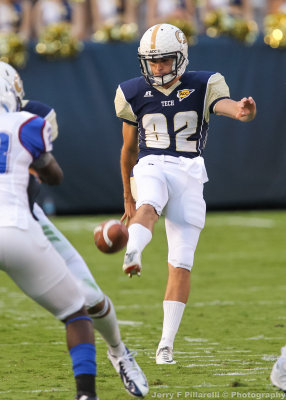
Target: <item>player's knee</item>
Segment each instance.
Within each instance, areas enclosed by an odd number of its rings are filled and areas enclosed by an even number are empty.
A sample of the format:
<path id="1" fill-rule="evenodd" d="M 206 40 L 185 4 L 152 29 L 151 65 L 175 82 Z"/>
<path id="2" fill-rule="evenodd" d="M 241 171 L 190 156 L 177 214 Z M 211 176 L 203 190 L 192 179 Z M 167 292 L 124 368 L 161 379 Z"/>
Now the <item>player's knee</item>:
<path id="1" fill-rule="evenodd" d="M 143 217 L 144 217 L 145 220 L 156 222 L 158 218 L 158 214 L 156 210 L 156 206 L 149 204 L 143 204 L 138 208 L 137 213 L 139 217 L 139 215 Z"/>
<path id="2" fill-rule="evenodd" d="M 86 317 L 88 316 L 88 312 L 85 306 L 84 305 L 81 309 L 71 314 L 65 318 L 61 320 L 64 323 L 68 323 L 70 321 L 76 319 L 74 318 Z"/>
<path id="3" fill-rule="evenodd" d="M 95 305 L 91 307 L 88 308 L 88 314 L 93 318 L 102 318 L 108 315 L 111 307 L 109 299 L 106 295 L 103 300 Z"/>
<path id="4" fill-rule="evenodd" d="M 194 261 L 194 249 L 190 246 L 178 246 L 174 251 L 169 253 L 168 262 L 170 264 L 175 268 L 178 269 L 182 269 L 186 270 L 191 271 Z"/>

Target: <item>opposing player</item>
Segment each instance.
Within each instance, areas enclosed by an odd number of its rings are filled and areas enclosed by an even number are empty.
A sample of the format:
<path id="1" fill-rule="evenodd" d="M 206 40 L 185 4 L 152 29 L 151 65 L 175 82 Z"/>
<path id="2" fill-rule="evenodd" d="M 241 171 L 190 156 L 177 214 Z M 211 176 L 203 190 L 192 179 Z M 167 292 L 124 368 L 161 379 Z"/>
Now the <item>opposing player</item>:
<path id="1" fill-rule="evenodd" d="M 36 181 L 31 177 L 29 186 L 31 209 L 48 238 L 55 249 L 64 259 L 69 269 L 75 277 L 85 296 L 85 304 L 87 308 L 95 329 L 102 335 L 108 346 L 108 357 L 115 369 L 120 375 L 125 388 L 130 394 L 136 397 L 144 397 L 148 392 L 148 383 L 144 374 L 134 358 L 134 354 L 129 351 L 122 341 L 114 307 L 111 300 L 104 294 L 97 284 L 85 262 L 81 256 L 71 244 L 52 223 L 43 212 L 39 205 L 34 202 L 38 190 Z M 58 136 L 58 129 L 55 111 L 50 107 L 38 101 L 24 100 L 24 90 L 22 81 L 16 70 L 8 64 L 0 61 L 0 76 L 4 77 L 14 88 L 22 109 L 39 115 L 51 123 L 52 128 L 51 133 L 52 141 Z"/>
<path id="2" fill-rule="evenodd" d="M 156 364 L 174 364 L 173 355 L 173 343 L 188 299 L 190 288 L 190 274 L 193 264 L 194 255 L 200 233 L 204 226 L 206 208 L 203 196 L 203 185 L 208 180 L 202 154 L 206 144 L 210 113 L 222 115 L 242 121 L 250 121 L 256 116 L 256 105 L 251 97 L 236 101 L 229 99 L 229 89 L 220 73 L 204 71 L 185 72 L 188 62 L 188 46 L 183 32 L 173 25 L 161 24 L 152 27 L 146 31 L 141 40 L 138 54 L 143 77 L 138 77 L 121 83 L 116 91 L 115 104 L 117 116 L 123 120 L 123 145 L 121 153 L 121 167 L 124 192 L 125 212 L 121 220 L 126 219 L 129 226 L 129 237 L 123 267 L 124 272 L 130 276 L 141 273 L 141 253 L 152 237 L 153 226 L 164 211 L 168 248 L 168 258 L 169 274 L 163 305 L 164 315 L 162 336 L 156 354 Z M 130 177 L 133 170 L 137 190 L 137 199 L 136 206 L 131 192 Z"/>
<path id="3" fill-rule="evenodd" d="M 50 139 L 50 124 L 38 116 L 25 112 L 17 112 L 18 104 L 15 94 L 11 87 L 4 79 L 0 77 L 0 148 L 1 152 L 0 175 L 0 266 L 27 295 L 49 311 L 66 325 L 67 343 L 72 361 L 77 390 L 76 399 L 85 400 L 97 400 L 95 389 L 95 377 L 96 373 L 95 350 L 92 322 L 84 305 L 84 297 L 74 278 L 68 269 L 64 261 L 53 248 L 43 233 L 41 227 L 33 218 L 29 208 L 27 189 L 29 178 L 29 167 L 31 163 L 43 182 L 53 185 L 61 182 L 63 174 L 61 169 L 51 153 L 52 147 Z"/>
<path id="4" fill-rule="evenodd" d="M 280 389 L 286 393 L 286 346 L 285 346 L 281 348 L 281 354 L 278 359 L 273 366 L 272 371 L 270 377 L 272 384 Z"/>

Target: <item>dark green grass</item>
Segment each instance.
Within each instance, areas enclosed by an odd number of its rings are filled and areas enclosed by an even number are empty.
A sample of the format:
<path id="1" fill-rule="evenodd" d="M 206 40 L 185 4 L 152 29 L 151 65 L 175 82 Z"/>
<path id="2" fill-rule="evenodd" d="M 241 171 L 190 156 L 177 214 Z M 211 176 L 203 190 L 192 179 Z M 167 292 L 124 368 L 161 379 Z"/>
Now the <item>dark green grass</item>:
<path id="1" fill-rule="evenodd" d="M 143 253 L 143 269 L 141 278 L 128 279 L 122 272 L 121 268 L 124 251 L 114 255 L 103 255 L 94 247 L 92 230 L 96 223 L 111 216 L 89 217 L 55 218 L 54 222 L 75 246 L 87 262 L 99 285 L 112 299 L 115 304 L 124 342 L 133 350 L 137 350 L 137 360 L 144 370 L 150 385 L 149 398 L 234 398 L 283 398 L 269 382 L 269 375 L 274 361 L 286 341 L 286 317 L 285 284 L 286 252 L 285 240 L 286 232 L 286 212 L 239 212 L 233 213 L 209 213 L 196 253 L 192 279 L 191 295 L 175 342 L 174 353 L 177 364 L 172 366 L 156 366 L 154 359 L 156 348 L 160 339 L 162 322 L 162 303 L 167 277 L 167 248 L 163 220 L 158 223 L 152 240 Z M 1 319 L 0 330 L 0 399 L 15 400 L 51 399 L 72 400 L 74 395 L 74 385 L 69 357 L 66 350 L 64 329 L 60 322 L 23 295 L 11 281 L 1 271 L 0 300 Z M 97 334 L 97 355 L 98 369 L 97 388 L 101 400 L 122 400 L 130 398 L 106 357 L 106 345 Z"/>

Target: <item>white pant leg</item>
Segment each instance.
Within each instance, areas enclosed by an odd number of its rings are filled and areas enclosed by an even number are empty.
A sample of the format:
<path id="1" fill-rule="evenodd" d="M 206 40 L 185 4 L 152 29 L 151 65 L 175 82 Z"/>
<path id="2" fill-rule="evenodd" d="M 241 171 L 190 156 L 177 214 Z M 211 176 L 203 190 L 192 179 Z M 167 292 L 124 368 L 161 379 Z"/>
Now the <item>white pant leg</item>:
<path id="1" fill-rule="evenodd" d="M 159 216 L 161 215 L 162 211 L 166 204 L 168 200 L 168 194 L 167 183 L 164 175 L 162 162 L 153 159 L 147 156 L 140 160 L 138 164 L 133 168 L 135 182 L 136 182 L 137 193 L 137 197 L 136 208 L 138 209 L 141 205 L 145 204 L 149 204 L 153 206 Z"/>
<path id="2" fill-rule="evenodd" d="M 73 276 L 69 271 L 63 259 L 54 249 L 43 233 L 39 224 L 30 216 L 28 220 L 29 224 L 28 230 L 22 230 L 16 227 L 0 227 L 0 268 L 4 270 L 25 293 L 53 314 L 59 319 L 63 319 L 77 311 L 84 305 L 84 297 L 76 281 Z"/>
<path id="3" fill-rule="evenodd" d="M 76 278 L 83 291 L 86 299 L 85 304 L 87 307 L 91 307 L 104 300 L 104 295 L 95 280 L 88 267 L 83 259 L 74 247 L 46 216 L 41 208 L 35 202 L 33 210 L 34 214 L 38 219 L 43 231 L 55 249 L 64 259 L 69 269 Z"/>
<path id="4" fill-rule="evenodd" d="M 169 165 L 165 172 L 168 181 L 169 197 L 168 203 L 164 211 L 166 217 L 165 222 L 169 253 L 168 254 L 168 262 L 175 267 L 185 268 L 191 270 L 193 264 L 194 256 L 200 233 L 204 226 L 205 220 L 206 207 L 203 195 L 203 183 L 199 180 L 192 177 L 185 171 L 180 170 L 176 165 Z"/>

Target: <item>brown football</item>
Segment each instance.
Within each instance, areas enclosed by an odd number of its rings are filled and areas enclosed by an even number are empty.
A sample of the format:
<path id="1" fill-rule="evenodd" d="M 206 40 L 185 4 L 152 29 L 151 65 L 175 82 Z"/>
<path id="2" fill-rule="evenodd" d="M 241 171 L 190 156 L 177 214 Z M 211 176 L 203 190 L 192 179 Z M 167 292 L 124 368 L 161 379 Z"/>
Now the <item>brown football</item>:
<path id="1" fill-rule="evenodd" d="M 122 222 L 118 220 L 111 219 L 103 222 L 96 227 L 94 231 L 94 242 L 98 249 L 104 253 L 114 253 L 119 251 L 123 249 L 126 245 L 129 237 L 128 230 Z"/>

